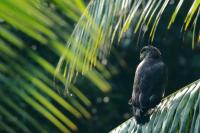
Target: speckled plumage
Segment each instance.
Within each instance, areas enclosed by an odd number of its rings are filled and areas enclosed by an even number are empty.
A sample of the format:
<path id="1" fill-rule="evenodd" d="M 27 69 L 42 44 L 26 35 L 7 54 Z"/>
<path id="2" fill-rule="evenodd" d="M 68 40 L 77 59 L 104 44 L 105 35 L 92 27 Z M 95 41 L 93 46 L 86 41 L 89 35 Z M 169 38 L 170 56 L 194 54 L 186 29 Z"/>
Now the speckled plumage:
<path id="1" fill-rule="evenodd" d="M 133 109 L 133 114 L 138 124 L 143 124 L 149 121 L 150 111 L 153 108 L 160 102 L 164 95 L 165 89 L 167 82 L 167 76 L 168 78 L 167 72 L 167 68 L 165 64 L 162 60 L 160 51 L 156 48 L 152 46 L 146 46 L 141 50 L 140 55 L 141 62 L 137 67 L 134 80 L 133 88 L 132 97 L 129 102 L 132 105 Z"/>

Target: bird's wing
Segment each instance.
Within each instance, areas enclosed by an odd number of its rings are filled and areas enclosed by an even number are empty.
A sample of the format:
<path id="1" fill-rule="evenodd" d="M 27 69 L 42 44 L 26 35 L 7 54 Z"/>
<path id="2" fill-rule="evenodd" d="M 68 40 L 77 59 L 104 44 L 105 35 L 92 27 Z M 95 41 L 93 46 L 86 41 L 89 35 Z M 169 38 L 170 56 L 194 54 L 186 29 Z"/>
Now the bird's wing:
<path id="1" fill-rule="evenodd" d="M 138 86 L 136 86 L 139 91 L 138 101 L 141 107 L 147 108 L 152 107 L 159 103 L 162 97 L 166 80 L 167 75 L 166 68 L 165 64 L 162 62 L 157 62 L 159 63 L 149 64 L 144 64 L 144 65 L 139 72 L 136 80 L 138 80 Z M 147 65 L 149 66 L 144 66 Z"/>

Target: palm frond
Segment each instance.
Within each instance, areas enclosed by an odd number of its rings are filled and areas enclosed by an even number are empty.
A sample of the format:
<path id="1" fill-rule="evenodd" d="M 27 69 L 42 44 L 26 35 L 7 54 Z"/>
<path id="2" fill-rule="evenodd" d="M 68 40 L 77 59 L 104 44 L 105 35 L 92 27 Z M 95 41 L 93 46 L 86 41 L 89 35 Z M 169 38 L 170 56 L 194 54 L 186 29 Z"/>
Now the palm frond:
<path id="1" fill-rule="evenodd" d="M 118 18 L 118 16 L 122 16 L 128 12 L 131 4 L 131 0 L 120 0 L 116 1 L 110 0 L 111 1 L 104 0 L 98 1 L 100 0 L 94 0 L 96 1 L 91 1 L 87 8 L 80 19 L 73 32 L 71 36 L 71 40 L 67 43 L 66 47 L 73 51 L 77 56 L 70 62 L 64 60 L 64 54 L 60 59 L 57 69 L 57 72 L 60 73 L 63 69 L 67 69 L 68 72 L 66 76 L 66 89 L 74 79 L 74 75 L 76 75 L 77 71 L 83 74 L 87 71 L 91 70 L 92 67 L 99 63 L 97 58 L 104 58 L 109 52 L 113 39 L 111 39 L 116 33 L 117 27 L 115 27 L 114 21 L 118 22 L 117 26 L 122 24 L 123 17 Z M 96 73 L 85 74 L 88 75 L 90 80 L 92 80 Z M 102 87 L 104 91 L 108 91 L 110 89 L 108 85 Z M 97 86 L 103 83 L 96 82 Z M 80 65 L 81 60 L 84 62 Z M 114 29 L 116 31 L 113 33 Z"/>
<path id="2" fill-rule="evenodd" d="M 149 37 L 151 38 L 151 41 L 153 41 L 155 37 L 156 30 L 158 26 L 159 22 L 162 18 L 162 17 L 165 12 L 165 11 L 170 4 L 170 1 L 168 0 L 150 0 L 145 4 L 144 8 L 140 9 L 142 13 L 140 15 L 139 20 L 140 21 L 136 22 L 136 26 L 134 32 L 135 33 L 137 33 L 140 28 L 140 32 L 144 26 L 146 27 L 143 34 L 145 34 L 145 33 L 149 28 L 150 23 L 153 23 L 151 28 L 150 31 Z M 191 6 L 187 12 L 188 12 L 185 16 L 183 22 L 184 30 L 186 31 L 191 24 L 195 21 L 194 18 L 199 16 L 197 14 L 199 7 L 200 3 L 198 0 L 194 0 Z M 186 6 L 183 4 L 188 4 L 187 1 L 181 0 L 180 0 L 177 5 L 176 5 L 173 13 L 168 21 L 168 27 L 166 28 L 170 29 L 173 23 L 175 22 L 177 15 L 179 15 L 179 10 L 180 12 L 181 7 Z M 133 23 L 130 23 L 132 21 L 137 21 L 137 15 L 135 15 L 131 17 L 127 17 L 126 22 L 130 22 L 129 23 L 125 25 L 124 25 L 122 29 L 127 29 L 125 30 L 120 31 L 122 35 L 125 31 L 127 31 L 129 26 Z M 137 3 L 134 8 L 134 5 L 133 8 L 134 9 L 138 8 L 137 5 L 142 3 L 138 0 L 135 2 Z M 131 9 L 129 14 L 135 14 L 135 11 L 132 10 Z M 177 3 L 172 3 L 175 4 Z M 148 22 L 147 20 L 148 18 Z"/>
<path id="3" fill-rule="evenodd" d="M 133 133 L 150 132 L 158 133 L 163 132 L 187 132 L 196 133 L 200 131 L 199 126 L 200 118 L 199 120 L 200 112 L 199 114 L 200 102 L 200 80 L 198 80 L 193 83 L 189 85 L 188 85 L 167 97 L 157 106 L 150 118 L 149 122 L 143 126 L 137 124 L 134 117 L 128 120 L 110 132 L 111 133 L 119 133 L 126 132 L 128 133 L 135 132 Z"/>
<path id="4" fill-rule="evenodd" d="M 70 61 L 76 55 L 73 51 L 64 47 L 65 42 L 69 39 L 70 34 L 72 30 L 71 23 L 77 21 L 85 8 L 85 6 L 82 0 L 69 1 L 61 0 L 55 0 L 50 2 L 46 1 L 36 0 L 30 1 L 26 0 L 16 1 L 18 0 L 10 1 L 6 1 L 2 0 L 0 6 L 0 85 L 1 83 L 0 93 L 1 97 L 2 95 L 0 116 L 2 116 L 0 123 L 1 130 L 9 132 L 13 132 L 17 131 L 21 132 L 48 132 L 50 128 L 46 127 L 40 122 L 39 118 L 34 118 L 32 114 L 26 107 L 29 107 L 34 110 L 55 126 L 51 128 L 57 131 L 67 132 L 76 131 L 78 128 L 74 120 L 77 119 L 82 119 L 82 117 L 89 119 L 91 118 L 91 114 L 88 108 L 93 103 L 75 86 L 71 86 L 73 95 L 72 97 L 66 96 L 65 97 L 58 95 L 53 84 L 53 80 L 56 70 L 55 66 L 49 58 L 53 56 L 57 58 L 62 55 L 68 50 L 70 54 L 65 55 L 64 60 Z M 100 76 L 99 72 L 95 72 L 91 71 L 87 76 L 89 78 L 103 90 L 107 90 L 110 86 L 108 82 L 104 80 L 105 76 Z M 59 74 L 54 77 L 59 81 L 58 86 L 61 89 L 65 83 L 65 76 Z M 109 72 L 99 63 L 98 67 L 109 76 Z M 16 99 L 20 100 L 24 105 L 16 104 Z M 43 54 L 42 49 L 49 51 Z M 17 126 L 10 126 L 11 123 Z M 23 122 L 22 119 L 26 121 L 30 123 Z M 8 109 L 12 109 L 11 113 Z M 31 130 L 29 129 L 31 125 Z"/>
<path id="5" fill-rule="evenodd" d="M 6 97 L 6 93 L 5 95 L 1 90 L 0 96 L 2 97 L 1 99 L 3 100 L 3 104 L 4 103 L 10 107 L 11 109 L 15 110 L 15 113 L 16 111 L 19 115 L 22 114 L 25 119 L 29 121 L 27 122 L 30 122 L 32 126 L 34 126 L 37 130 L 38 128 L 38 131 L 47 133 L 47 131 L 45 131 L 43 127 L 36 121 L 38 120 L 36 120 L 28 113 L 22 108 L 18 105 L 17 104 L 17 103 L 13 101 L 9 98 Z"/>
<path id="6" fill-rule="evenodd" d="M 30 133 L 31 132 L 30 129 L 29 129 L 20 121 L 13 115 L 9 112 L 11 111 L 6 110 L 5 107 L 4 107 L 0 105 L 0 113 L 6 116 L 10 122 L 12 122 L 18 126 L 18 127 L 22 129 L 22 131 Z"/>
<path id="7" fill-rule="evenodd" d="M 57 67 L 57 73 L 64 73 L 63 71 L 68 72 L 65 74 L 66 78 L 66 90 L 75 79 L 78 73 L 84 74 L 98 64 L 98 61 L 104 58 L 109 54 L 114 38 L 119 38 L 116 40 L 120 40 L 132 24 L 134 28 L 134 33 L 145 34 L 147 30 L 150 30 L 149 36 L 152 43 L 153 39 L 154 40 L 156 33 L 157 28 L 161 19 L 167 8 L 171 4 L 169 0 L 149 0 L 147 3 L 141 0 L 93 0 L 88 4 L 87 8 L 80 19 L 72 33 L 71 38 L 67 43 L 66 46 L 69 50 L 76 54 L 76 58 L 70 61 L 68 60 L 65 61 L 64 58 L 67 52 L 61 57 Z M 191 7 L 187 11 L 184 18 L 183 23 L 184 29 L 187 30 L 194 21 L 196 21 L 199 16 L 197 13 L 200 4 L 198 0 L 193 0 Z M 179 14 L 180 10 L 183 6 L 183 5 L 189 3 L 185 0 L 180 0 L 176 6 L 174 2 L 174 11 L 171 15 L 171 19 L 167 20 L 168 21 L 168 27 L 165 28 L 169 30 Z M 196 20 L 192 19 L 196 16 Z M 196 33 L 193 33 L 193 37 L 194 37 Z M 82 64 L 78 63 L 78 62 L 82 61 Z M 197 23 L 193 25 L 196 27 Z M 192 46 L 194 49 L 194 42 Z M 108 89 L 104 90 L 107 91 Z"/>

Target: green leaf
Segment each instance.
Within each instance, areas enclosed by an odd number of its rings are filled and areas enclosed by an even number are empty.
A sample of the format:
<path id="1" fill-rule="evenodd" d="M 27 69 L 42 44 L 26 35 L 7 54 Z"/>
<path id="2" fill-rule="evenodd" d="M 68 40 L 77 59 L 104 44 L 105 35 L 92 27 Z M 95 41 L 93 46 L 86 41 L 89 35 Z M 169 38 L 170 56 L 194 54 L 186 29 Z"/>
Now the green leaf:
<path id="1" fill-rule="evenodd" d="M 132 132 L 137 133 L 144 132 L 146 133 L 151 132 L 158 133 L 163 132 L 161 133 L 176 132 L 195 132 L 195 133 L 199 131 L 199 118 L 200 114 L 199 111 L 200 105 L 199 107 L 200 97 L 200 80 L 198 80 L 193 83 L 183 88 L 163 99 L 159 105 L 154 109 L 153 113 L 150 118 L 150 121 L 144 125 L 138 125 L 136 122 L 134 117 L 128 120 L 121 125 L 109 132 L 112 133 L 120 133 L 125 132 L 130 133 Z"/>

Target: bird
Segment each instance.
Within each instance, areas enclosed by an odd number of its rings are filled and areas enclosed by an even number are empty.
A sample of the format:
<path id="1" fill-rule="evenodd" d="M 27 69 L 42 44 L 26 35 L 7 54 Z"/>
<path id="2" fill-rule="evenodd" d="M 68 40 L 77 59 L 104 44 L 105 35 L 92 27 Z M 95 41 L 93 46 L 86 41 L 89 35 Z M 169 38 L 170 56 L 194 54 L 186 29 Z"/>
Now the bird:
<path id="1" fill-rule="evenodd" d="M 143 125 L 149 121 L 152 110 L 153 109 L 158 105 L 164 96 L 168 78 L 168 70 L 166 64 L 163 62 L 161 53 L 159 49 L 151 45 L 146 45 L 148 46 L 143 47 L 140 52 L 140 62 L 136 69 L 133 85 L 132 97 L 129 101 L 129 104 L 132 105 L 133 115 L 134 116 L 137 123 L 137 124 L 141 124 Z"/>

